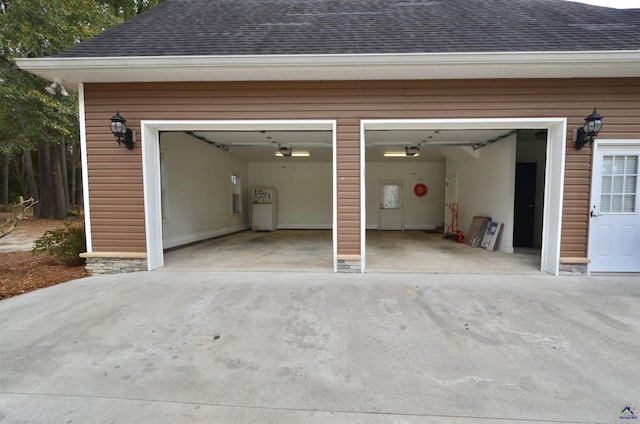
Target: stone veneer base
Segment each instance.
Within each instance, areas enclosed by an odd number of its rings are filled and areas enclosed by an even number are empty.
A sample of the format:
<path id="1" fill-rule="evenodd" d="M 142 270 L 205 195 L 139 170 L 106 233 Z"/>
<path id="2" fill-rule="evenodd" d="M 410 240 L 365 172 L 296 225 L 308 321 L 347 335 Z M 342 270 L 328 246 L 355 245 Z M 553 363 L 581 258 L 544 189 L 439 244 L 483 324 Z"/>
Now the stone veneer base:
<path id="1" fill-rule="evenodd" d="M 92 252 L 79 255 L 86 259 L 86 270 L 90 275 L 127 273 L 143 271 L 147 271 L 147 262 L 145 254 L 135 253 L 114 253 L 110 252 L 104 253 L 98 253 Z"/>
<path id="2" fill-rule="evenodd" d="M 588 266 L 591 261 L 587 258 L 572 258 L 574 257 L 569 258 L 565 257 L 566 258 L 560 258 L 560 268 L 559 266 L 560 275 L 567 276 L 581 276 L 588 275 Z"/>
<path id="3" fill-rule="evenodd" d="M 337 262 L 337 272 L 342 273 L 360 273 L 362 269 L 361 260 L 361 256 L 357 255 L 338 255 Z"/>

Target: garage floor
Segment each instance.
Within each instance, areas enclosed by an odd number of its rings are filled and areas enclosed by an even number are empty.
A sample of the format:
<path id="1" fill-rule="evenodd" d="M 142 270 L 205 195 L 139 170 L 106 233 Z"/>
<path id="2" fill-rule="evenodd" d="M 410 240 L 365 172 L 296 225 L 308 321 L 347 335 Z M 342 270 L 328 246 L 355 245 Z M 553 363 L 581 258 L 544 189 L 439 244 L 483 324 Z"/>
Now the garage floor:
<path id="1" fill-rule="evenodd" d="M 289 271 L 332 272 L 332 232 L 328 230 L 280 230 L 272 232 L 257 232 L 247 231 L 206 241 L 165 253 L 165 268 L 178 270 L 188 268 L 192 270 L 233 271 Z M 367 231 L 366 272 L 479 273 L 485 274 L 506 273 L 540 273 L 540 249 L 519 249 L 513 254 L 492 252 L 443 239 L 442 234 L 428 233 L 421 231 Z"/>

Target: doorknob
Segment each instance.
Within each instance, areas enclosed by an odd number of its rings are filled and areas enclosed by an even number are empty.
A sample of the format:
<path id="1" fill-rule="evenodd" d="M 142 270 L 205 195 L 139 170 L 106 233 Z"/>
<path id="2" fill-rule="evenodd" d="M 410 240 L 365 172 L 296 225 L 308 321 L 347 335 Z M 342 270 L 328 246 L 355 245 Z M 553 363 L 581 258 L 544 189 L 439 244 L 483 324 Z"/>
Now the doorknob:
<path id="1" fill-rule="evenodd" d="M 601 216 L 600 214 L 594 213 L 593 209 L 590 213 L 590 216 L 593 218 Z"/>

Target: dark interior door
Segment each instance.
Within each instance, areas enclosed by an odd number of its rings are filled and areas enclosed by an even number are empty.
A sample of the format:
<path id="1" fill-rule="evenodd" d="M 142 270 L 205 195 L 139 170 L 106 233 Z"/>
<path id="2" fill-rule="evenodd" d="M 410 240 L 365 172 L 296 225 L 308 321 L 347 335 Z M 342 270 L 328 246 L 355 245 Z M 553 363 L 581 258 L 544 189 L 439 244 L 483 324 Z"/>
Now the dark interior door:
<path id="1" fill-rule="evenodd" d="M 514 223 L 514 247 L 529 247 L 533 246 L 535 211 L 536 181 L 537 163 L 516 163 L 515 194 Z"/>

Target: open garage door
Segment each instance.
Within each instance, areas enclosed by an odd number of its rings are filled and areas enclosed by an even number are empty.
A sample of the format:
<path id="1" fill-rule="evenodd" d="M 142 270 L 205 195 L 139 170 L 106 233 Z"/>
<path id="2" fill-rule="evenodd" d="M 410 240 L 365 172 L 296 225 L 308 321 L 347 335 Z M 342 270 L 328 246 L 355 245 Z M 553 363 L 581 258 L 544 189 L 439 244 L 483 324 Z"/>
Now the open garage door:
<path id="1" fill-rule="evenodd" d="M 564 166 L 564 119 L 549 121 L 534 120 L 520 121 L 447 121 L 372 121 L 363 122 L 362 129 L 366 186 L 362 194 L 366 200 L 365 223 L 362 230 L 367 269 L 373 271 L 458 272 L 521 272 L 542 270 L 558 274 L 562 193 L 562 178 Z M 380 215 L 386 201 L 378 187 L 383 181 L 394 181 L 403 188 L 399 210 L 401 220 L 400 231 L 384 231 Z M 471 246 L 481 243 L 482 235 L 474 244 L 475 234 L 469 234 L 476 217 L 485 217 L 498 224 L 501 231 L 493 250 Z M 460 231 L 465 235 L 467 244 L 455 243 Z"/>
<path id="2" fill-rule="evenodd" d="M 333 270 L 335 251 L 333 239 L 334 205 L 333 163 L 334 123 L 330 121 L 236 122 L 143 123 L 145 175 L 145 192 L 149 258 L 155 258 L 154 268 L 164 265 L 212 270 Z M 259 224 L 268 205 L 270 226 Z M 269 203 L 262 197 L 269 191 Z"/>

